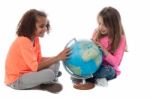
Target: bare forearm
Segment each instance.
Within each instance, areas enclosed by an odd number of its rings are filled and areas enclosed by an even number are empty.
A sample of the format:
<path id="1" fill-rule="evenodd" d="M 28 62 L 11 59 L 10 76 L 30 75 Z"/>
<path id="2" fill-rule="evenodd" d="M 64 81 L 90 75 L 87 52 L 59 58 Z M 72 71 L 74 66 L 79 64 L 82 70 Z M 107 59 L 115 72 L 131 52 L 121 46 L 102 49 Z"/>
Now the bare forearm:
<path id="1" fill-rule="evenodd" d="M 42 58 L 41 62 L 38 66 L 38 70 L 40 70 L 46 68 L 55 63 L 59 61 L 60 59 L 56 56 L 54 57 L 50 57 L 44 58 L 46 57 Z"/>
<path id="2" fill-rule="evenodd" d="M 41 60 L 41 62 L 38 66 L 38 70 L 40 70 L 44 68 L 46 68 L 51 65 L 61 60 L 64 60 L 68 57 L 70 50 L 69 48 L 66 48 L 57 55 L 53 57 L 47 57 L 49 58 L 44 57 L 46 58 L 43 57 Z"/>
<path id="3" fill-rule="evenodd" d="M 42 57 L 41 59 L 41 63 L 42 62 L 50 58 L 51 57 Z"/>

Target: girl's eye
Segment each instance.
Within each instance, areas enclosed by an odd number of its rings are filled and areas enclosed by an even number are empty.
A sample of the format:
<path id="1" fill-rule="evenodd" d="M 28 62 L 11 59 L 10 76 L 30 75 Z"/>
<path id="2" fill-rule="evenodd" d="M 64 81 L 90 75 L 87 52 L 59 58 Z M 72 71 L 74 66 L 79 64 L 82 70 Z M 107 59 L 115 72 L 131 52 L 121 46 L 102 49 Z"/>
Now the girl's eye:
<path id="1" fill-rule="evenodd" d="M 46 26 L 42 25 L 41 24 L 40 28 L 44 28 Z"/>

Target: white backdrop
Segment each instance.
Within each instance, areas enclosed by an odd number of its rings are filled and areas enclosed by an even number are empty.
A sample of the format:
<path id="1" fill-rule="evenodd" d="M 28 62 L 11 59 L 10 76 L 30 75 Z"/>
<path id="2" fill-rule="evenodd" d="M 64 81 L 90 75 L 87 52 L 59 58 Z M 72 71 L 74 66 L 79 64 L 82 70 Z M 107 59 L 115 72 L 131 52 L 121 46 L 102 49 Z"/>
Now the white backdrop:
<path id="1" fill-rule="evenodd" d="M 127 98 L 149 99 L 150 97 L 148 93 L 150 92 L 150 79 L 149 75 L 150 75 L 149 69 L 150 63 L 149 64 L 150 48 L 148 42 L 150 42 L 149 36 L 150 30 L 149 31 L 150 24 L 149 26 L 150 20 L 150 11 L 147 9 L 150 9 L 148 0 L 5 0 L 0 2 L 0 62 L 0 96 L 7 98 L 23 99 L 32 98 L 66 98 L 66 99 L 73 98 L 80 98 L 87 99 L 95 97 L 103 99 L 109 99 L 113 98 L 114 99 Z M 49 35 L 45 35 L 45 37 L 41 39 L 42 52 L 44 56 L 52 56 L 58 54 L 64 47 L 69 40 L 73 38 L 82 39 L 90 39 L 94 29 L 97 27 L 96 17 L 99 11 L 106 6 L 111 6 L 116 8 L 120 12 L 122 19 L 123 24 L 127 38 L 128 48 L 129 52 L 126 52 L 120 67 L 122 74 L 116 79 L 109 82 L 109 86 L 105 88 L 96 86 L 94 89 L 85 91 L 77 90 L 72 87 L 72 85 L 69 74 L 65 71 L 62 65 L 60 69 L 63 73 L 60 80 L 64 87 L 63 91 L 56 95 L 50 93 L 37 90 L 25 91 L 20 91 L 9 88 L 4 85 L 4 68 L 6 55 L 10 45 L 15 38 L 16 27 L 20 19 L 24 13 L 28 10 L 32 8 L 45 11 L 48 15 L 52 29 Z"/>

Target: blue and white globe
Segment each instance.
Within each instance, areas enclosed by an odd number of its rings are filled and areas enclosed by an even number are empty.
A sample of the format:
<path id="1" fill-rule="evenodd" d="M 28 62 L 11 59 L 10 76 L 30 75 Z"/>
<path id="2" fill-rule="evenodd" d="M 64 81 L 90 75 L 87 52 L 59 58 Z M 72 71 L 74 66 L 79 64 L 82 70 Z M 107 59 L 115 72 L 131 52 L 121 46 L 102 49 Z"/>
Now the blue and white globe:
<path id="1" fill-rule="evenodd" d="M 93 76 L 93 73 L 95 73 L 101 65 L 102 61 L 102 52 L 100 48 L 94 43 L 90 40 L 82 40 L 76 41 L 78 40 L 74 39 L 75 42 L 68 47 L 71 49 L 71 55 L 70 53 L 69 58 L 64 61 L 63 62 L 65 68 L 68 72 L 69 73 L 73 76 L 79 78 L 89 78 Z"/>

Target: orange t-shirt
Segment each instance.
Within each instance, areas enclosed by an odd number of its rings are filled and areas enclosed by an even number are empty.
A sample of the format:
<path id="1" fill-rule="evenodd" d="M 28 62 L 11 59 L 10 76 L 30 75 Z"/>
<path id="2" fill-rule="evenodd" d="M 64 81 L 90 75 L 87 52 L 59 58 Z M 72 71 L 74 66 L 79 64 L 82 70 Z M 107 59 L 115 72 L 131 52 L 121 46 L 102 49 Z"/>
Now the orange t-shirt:
<path id="1" fill-rule="evenodd" d="M 34 41 L 34 47 L 32 42 L 29 38 L 21 36 L 19 37 L 17 37 L 15 41 L 13 43 L 10 48 L 6 59 L 5 68 L 5 82 L 6 84 L 10 84 L 16 81 L 21 75 L 29 72 L 33 72 L 37 71 L 38 65 L 38 64 L 40 61 L 42 56 L 41 55 L 41 50 L 40 46 L 39 39 L 37 36 Z"/>

